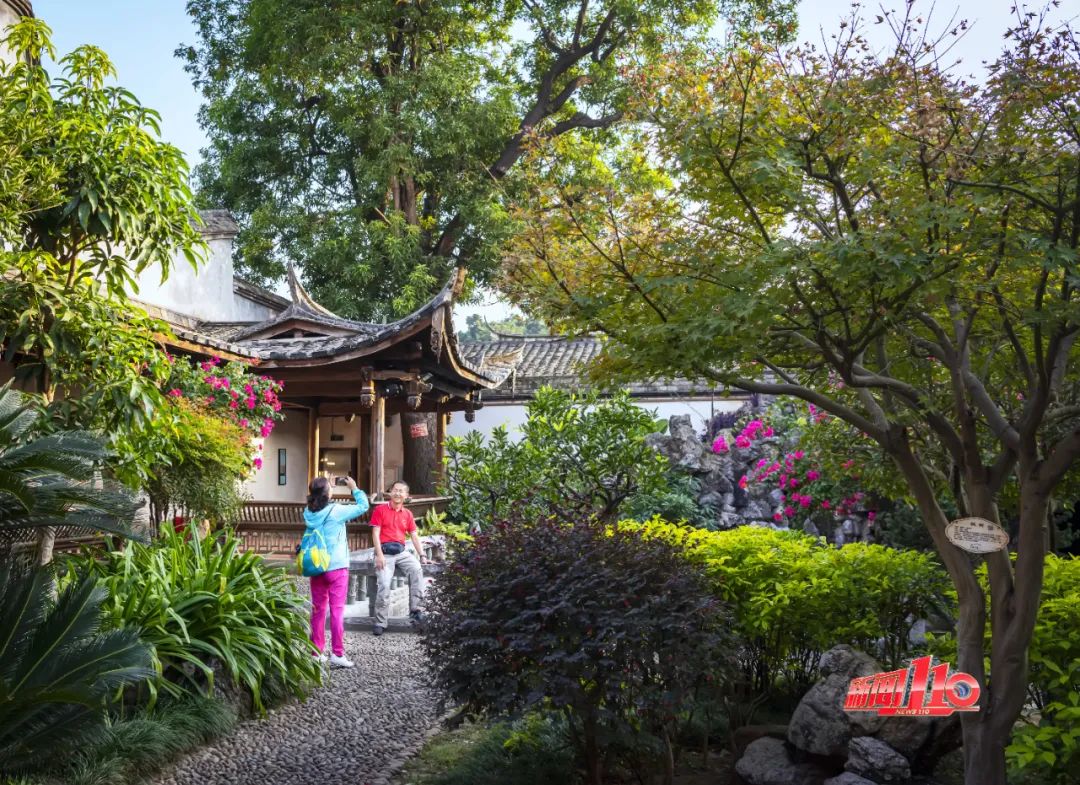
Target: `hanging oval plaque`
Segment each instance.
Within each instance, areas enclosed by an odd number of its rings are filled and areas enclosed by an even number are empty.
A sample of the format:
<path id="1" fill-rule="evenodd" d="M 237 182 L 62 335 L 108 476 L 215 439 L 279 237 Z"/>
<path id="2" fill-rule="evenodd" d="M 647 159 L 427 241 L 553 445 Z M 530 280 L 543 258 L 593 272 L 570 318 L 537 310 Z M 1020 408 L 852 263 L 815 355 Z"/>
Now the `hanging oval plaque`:
<path id="1" fill-rule="evenodd" d="M 969 517 L 956 520 L 949 523 L 946 528 L 946 535 L 950 542 L 967 552 L 981 554 L 993 552 L 1005 549 L 1009 542 L 1009 535 L 1001 526 L 989 520 L 976 517 Z"/>

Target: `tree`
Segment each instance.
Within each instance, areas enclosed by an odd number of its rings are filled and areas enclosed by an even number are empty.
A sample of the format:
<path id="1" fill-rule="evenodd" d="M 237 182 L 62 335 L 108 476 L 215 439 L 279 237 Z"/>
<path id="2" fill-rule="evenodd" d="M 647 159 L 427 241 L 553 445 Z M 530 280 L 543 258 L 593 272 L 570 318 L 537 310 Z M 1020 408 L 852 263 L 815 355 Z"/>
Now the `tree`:
<path id="1" fill-rule="evenodd" d="M 158 114 L 143 106 L 126 90 L 105 83 L 116 74 L 104 52 L 86 45 L 59 59 L 62 75 L 51 81 L 40 60 L 57 58 L 50 41 L 51 30 L 39 19 L 26 19 L 11 28 L 4 44 L 18 57 L 12 64 L 0 64 L 0 139 L 4 139 L 4 162 L 0 170 L 0 271 L 0 341 L 4 361 L 14 363 L 17 380 L 44 396 L 54 428 L 102 430 L 118 453 L 116 470 L 131 484 L 144 477 L 155 456 L 145 454 L 142 433 L 168 424 L 152 422 L 162 398 L 159 388 L 169 369 L 156 337 L 169 329 L 127 302 L 137 274 L 156 263 L 166 276 L 177 250 L 195 265 L 202 248 L 184 160 L 178 149 L 159 140 Z M 44 556 L 51 551 L 51 536 L 47 529 L 41 546 Z"/>
<path id="2" fill-rule="evenodd" d="M 653 496 L 665 490 L 667 461 L 646 443 L 646 436 L 663 428 L 650 412 L 635 405 L 625 391 L 604 401 L 594 392 L 582 396 L 544 386 L 527 406 L 527 421 L 521 428 L 521 440 L 511 440 L 505 427 L 498 427 L 487 440 L 478 431 L 447 440 L 447 485 L 451 500 L 448 512 L 456 522 L 485 526 L 516 513 L 541 520 L 552 516 L 571 522 L 585 514 L 610 523 L 621 513 L 627 500 L 636 495 Z"/>
<path id="3" fill-rule="evenodd" d="M 483 0 L 479 2 L 431 2 L 427 0 L 189 0 L 188 7 L 199 29 L 199 44 L 177 50 L 206 100 L 200 119 L 212 142 L 197 176 L 202 200 L 231 207 L 239 222 L 238 268 L 257 281 L 281 277 L 287 259 L 298 264 L 308 288 L 320 302 L 344 316 L 376 320 L 405 315 L 432 297 L 459 265 L 467 266 L 475 283 L 487 282 L 513 226 L 506 213 L 506 178 L 533 136 L 555 138 L 582 132 L 604 133 L 622 117 L 626 88 L 620 58 L 654 58 L 664 49 L 690 47 L 714 22 L 718 0 L 650 0 L 642 2 L 571 0 Z M 435 452 L 431 440 L 412 439 L 409 428 L 424 421 L 430 434 L 436 433 L 433 415 L 407 413 L 400 418 L 407 467 L 422 466 Z M 768 10 L 767 2 L 734 0 L 726 5 Z M 431 491 L 429 477 L 424 479 L 415 492 Z"/>
<path id="4" fill-rule="evenodd" d="M 966 779 L 969 785 L 1003 785 L 1005 747 L 1025 701 L 1028 651 L 1040 596 L 1050 500 L 1080 454 L 1074 343 L 1080 327 L 1076 290 L 1080 242 L 1080 39 L 1068 25 L 1052 26 L 1039 14 L 1019 14 L 1006 49 L 978 86 L 956 77 L 943 65 L 944 41 L 927 34 L 909 6 L 908 15 L 879 18 L 896 32 L 896 45 L 882 56 L 872 54 L 857 21 L 845 23 L 829 49 L 749 47 L 699 67 L 683 59 L 639 75 L 637 110 L 646 123 L 616 170 L 579 155 L 571 172 L 543 147 L 534 160 L 562 177 L 537 176 L 527 229 L 507 268 L 519 304 L 554 327 L 601 330 L 610 336 L 603 370 L 610 376 L 649 373 L 699 376 L 746 390 L 799 397 L 849 424 L 853 437 L 864 433 L 896 464 L 958 592 L 958 666 L 984 685 L 978 712 L 962 715 Z M 989 613 L 970 556 L 945 539 L 945 498 L 962 513 L 998 521 L 1009 512 L 1019 520 L 1014 564 L 1005 550 L 988 555 Z M 992 635 L 986 651 L 982 634 L 988 621 Z"/>
<path id="5" fill-rule="evenodd" d="M 481 314 L 471 314 L 466 319 L 466 330 L 459 333 L 459 340 L 466 341 L 489 341 L 496 340 L 499 335 L 530 336 L 539 336 L 548 334 L 546 326 L 542 322 L 523 316 L 514 314 L 504 320 L 492 322 L 488 322 Z"/>

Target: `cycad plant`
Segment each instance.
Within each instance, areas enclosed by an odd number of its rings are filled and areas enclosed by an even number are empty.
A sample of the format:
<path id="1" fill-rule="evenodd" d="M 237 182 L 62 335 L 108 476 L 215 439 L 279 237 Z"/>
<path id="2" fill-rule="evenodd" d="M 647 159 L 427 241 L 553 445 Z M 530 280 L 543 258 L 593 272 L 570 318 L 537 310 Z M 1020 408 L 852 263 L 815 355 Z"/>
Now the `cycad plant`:
<path id="1" fill-rule="evenodd" d="M 6 385 L 0 388 L 0 542 L 10 539 L 17 532 L 65 526 L 132 536 L 130 525 L 135 507 L 130 494 L 95 481 L 95 468 L 111 456 L 100 438 L 90 433 L 66 431 L 42 435 L 44 413 L 30 399 Z"/>
<path id="2" fill-rule="evenodd" d="M 123 686 L 152 676 L 151 653 L 134 630 L 99 631 L 101 604 L 107 593 L 91 578 L 72 582 L 54 599 L 51 571 L 45 567 L 28 568 L 9 563 L 0 566 L 0 774 L 31 769 L 54 760 L 58 748 L 70 748 L 95 736 L 104 726 L 106 701 Z"/>

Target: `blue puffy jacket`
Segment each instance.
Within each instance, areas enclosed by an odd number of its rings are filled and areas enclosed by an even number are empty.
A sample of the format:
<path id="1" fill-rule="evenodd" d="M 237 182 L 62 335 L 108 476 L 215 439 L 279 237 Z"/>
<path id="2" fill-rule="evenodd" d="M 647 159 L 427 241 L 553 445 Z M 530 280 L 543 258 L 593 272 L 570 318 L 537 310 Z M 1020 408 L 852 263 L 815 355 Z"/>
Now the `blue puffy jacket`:
<path id="1" fill-rule="evenodd" d="M 340 505 L 332 502 L 325 508 L 313 513 L 305 507 L 303 515 L 307 527 L 320 530 L 331 555 L 327 571 L 349 567 L 349 554 L 345 523 L 362 515 L 369 509 L 369 501 L 364 491 L 356 489 L 353 493 L 356 505 Z"/>

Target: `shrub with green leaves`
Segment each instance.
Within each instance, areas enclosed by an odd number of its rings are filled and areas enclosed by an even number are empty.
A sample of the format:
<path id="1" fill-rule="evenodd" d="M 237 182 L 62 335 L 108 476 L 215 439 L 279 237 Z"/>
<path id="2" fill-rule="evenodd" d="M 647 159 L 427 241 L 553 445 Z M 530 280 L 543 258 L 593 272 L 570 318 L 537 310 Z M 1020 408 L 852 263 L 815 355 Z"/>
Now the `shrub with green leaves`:
<path id="1" fill-rule="evenodd" d="M 121 550 L 87 554 L 67 562 L 73 573 L 97 576 L 110 594 L 102 607 L 109 627 L 139 630 L 143 640 L 154 646 L 154 662 L 158 677 L 151 685 L 153 698 L 161 690 L 176 698 L 186 693 L 203 694 L 212 688 L 215 664 L 220 666 L 233 682 L 250 690 L 256 711 L 264 711 L 262 693 L 267 677 L 280 678 L 297 696 L 320 680 L 320 666 L 311 655 L 304 601 L 282 569 L 267 567 L 258 555 L 238 552 L 238 539 L 228 530 L 220 539 L 199 538 L 191 527 L 181 533 L 165 527 L 160 538 L 148 546 L 128 541 Z"/>
<path id="2" fill-rule="evenodd" d="M 58 744 L 77 745 L 95 738 L 103 731 L 107 703 L 121 687 L 152 677 L 150 651 L 133 630 L 100 631 L 100 607 L 106 593 L 91 576 L 69 582 L 54 599 L 52 569 L 43 568 L 24 569 L 9 563 L 0 565 L 0 774 L 41 767 L 54 756 Z"/>
<path id="3" fill-rule="evenodd" d="M 625 391 L 602 401 L 595 392 L 582 396 L 546 387 L 540 389 L 527 407 L 527 419 L 516 442 L 503 427 L 496 428 L 486 441 L 478 433 L 447 439 L 447 491 L 451 497 L 449 514 L 454 521 L 482 524 L 520 514 L 528 520 L 552 515 L 567 521 L 583 513 L 614 521 L 627 499 L 636 494 L 657 494 L 666 490 L 667 461 L 645 443 L 645 437 L 664 427 L 648 411 L 635 405 Z"/>
<path id="4" fill-rule="evenodd" d="M 653 766 L 671 760 L 671 740 L 677 736 L 677 718 L 690 704 L 696 687 L 707 681 L 722 681 L 728 672 L 726 656 L 731 646 L 724 606 L 714 595 L 702 570 L 679 556 L 665 542 L 630 531 L 614 531 L 588 519 L 567 525 L 547 518 L 533 523 L 519 519 L 501 523 L 480 537 L 442 575 L 427 603 L 431 615 L 423 642 L 438 671 L 438 681 L 451 698 L 472 712 L 492 716 L 512 715 L 529 710 L 560 712 L 571 722 L 578 752 L 593 783 L 603 780 L 603 749 L 656 745 L 663 753 L 652 756 Z"/>
<path id="5" fill-rule="evenodd" d="M 743 641 L 742 658 L 744 673 L 758 692 L 781 690 L 799 696 L 817 679 L 820 656 L 831 647 L 844 642 L 877 656 L 889 667 L 899 667 L 913 652 L 908 636 L 914 622 L 941 607 L 949 579 L 937 563 L 927 554 L 859 543 L 836 549 L 800 532 L 749 527 L 713 532 L 689 528 L 655 519 L 643 524 L 623 521 L 618 528 L 665 542 L 692 562 L 703 565 L 711 579 L 711 589 L 732 606 L 736 629 Z"/>

